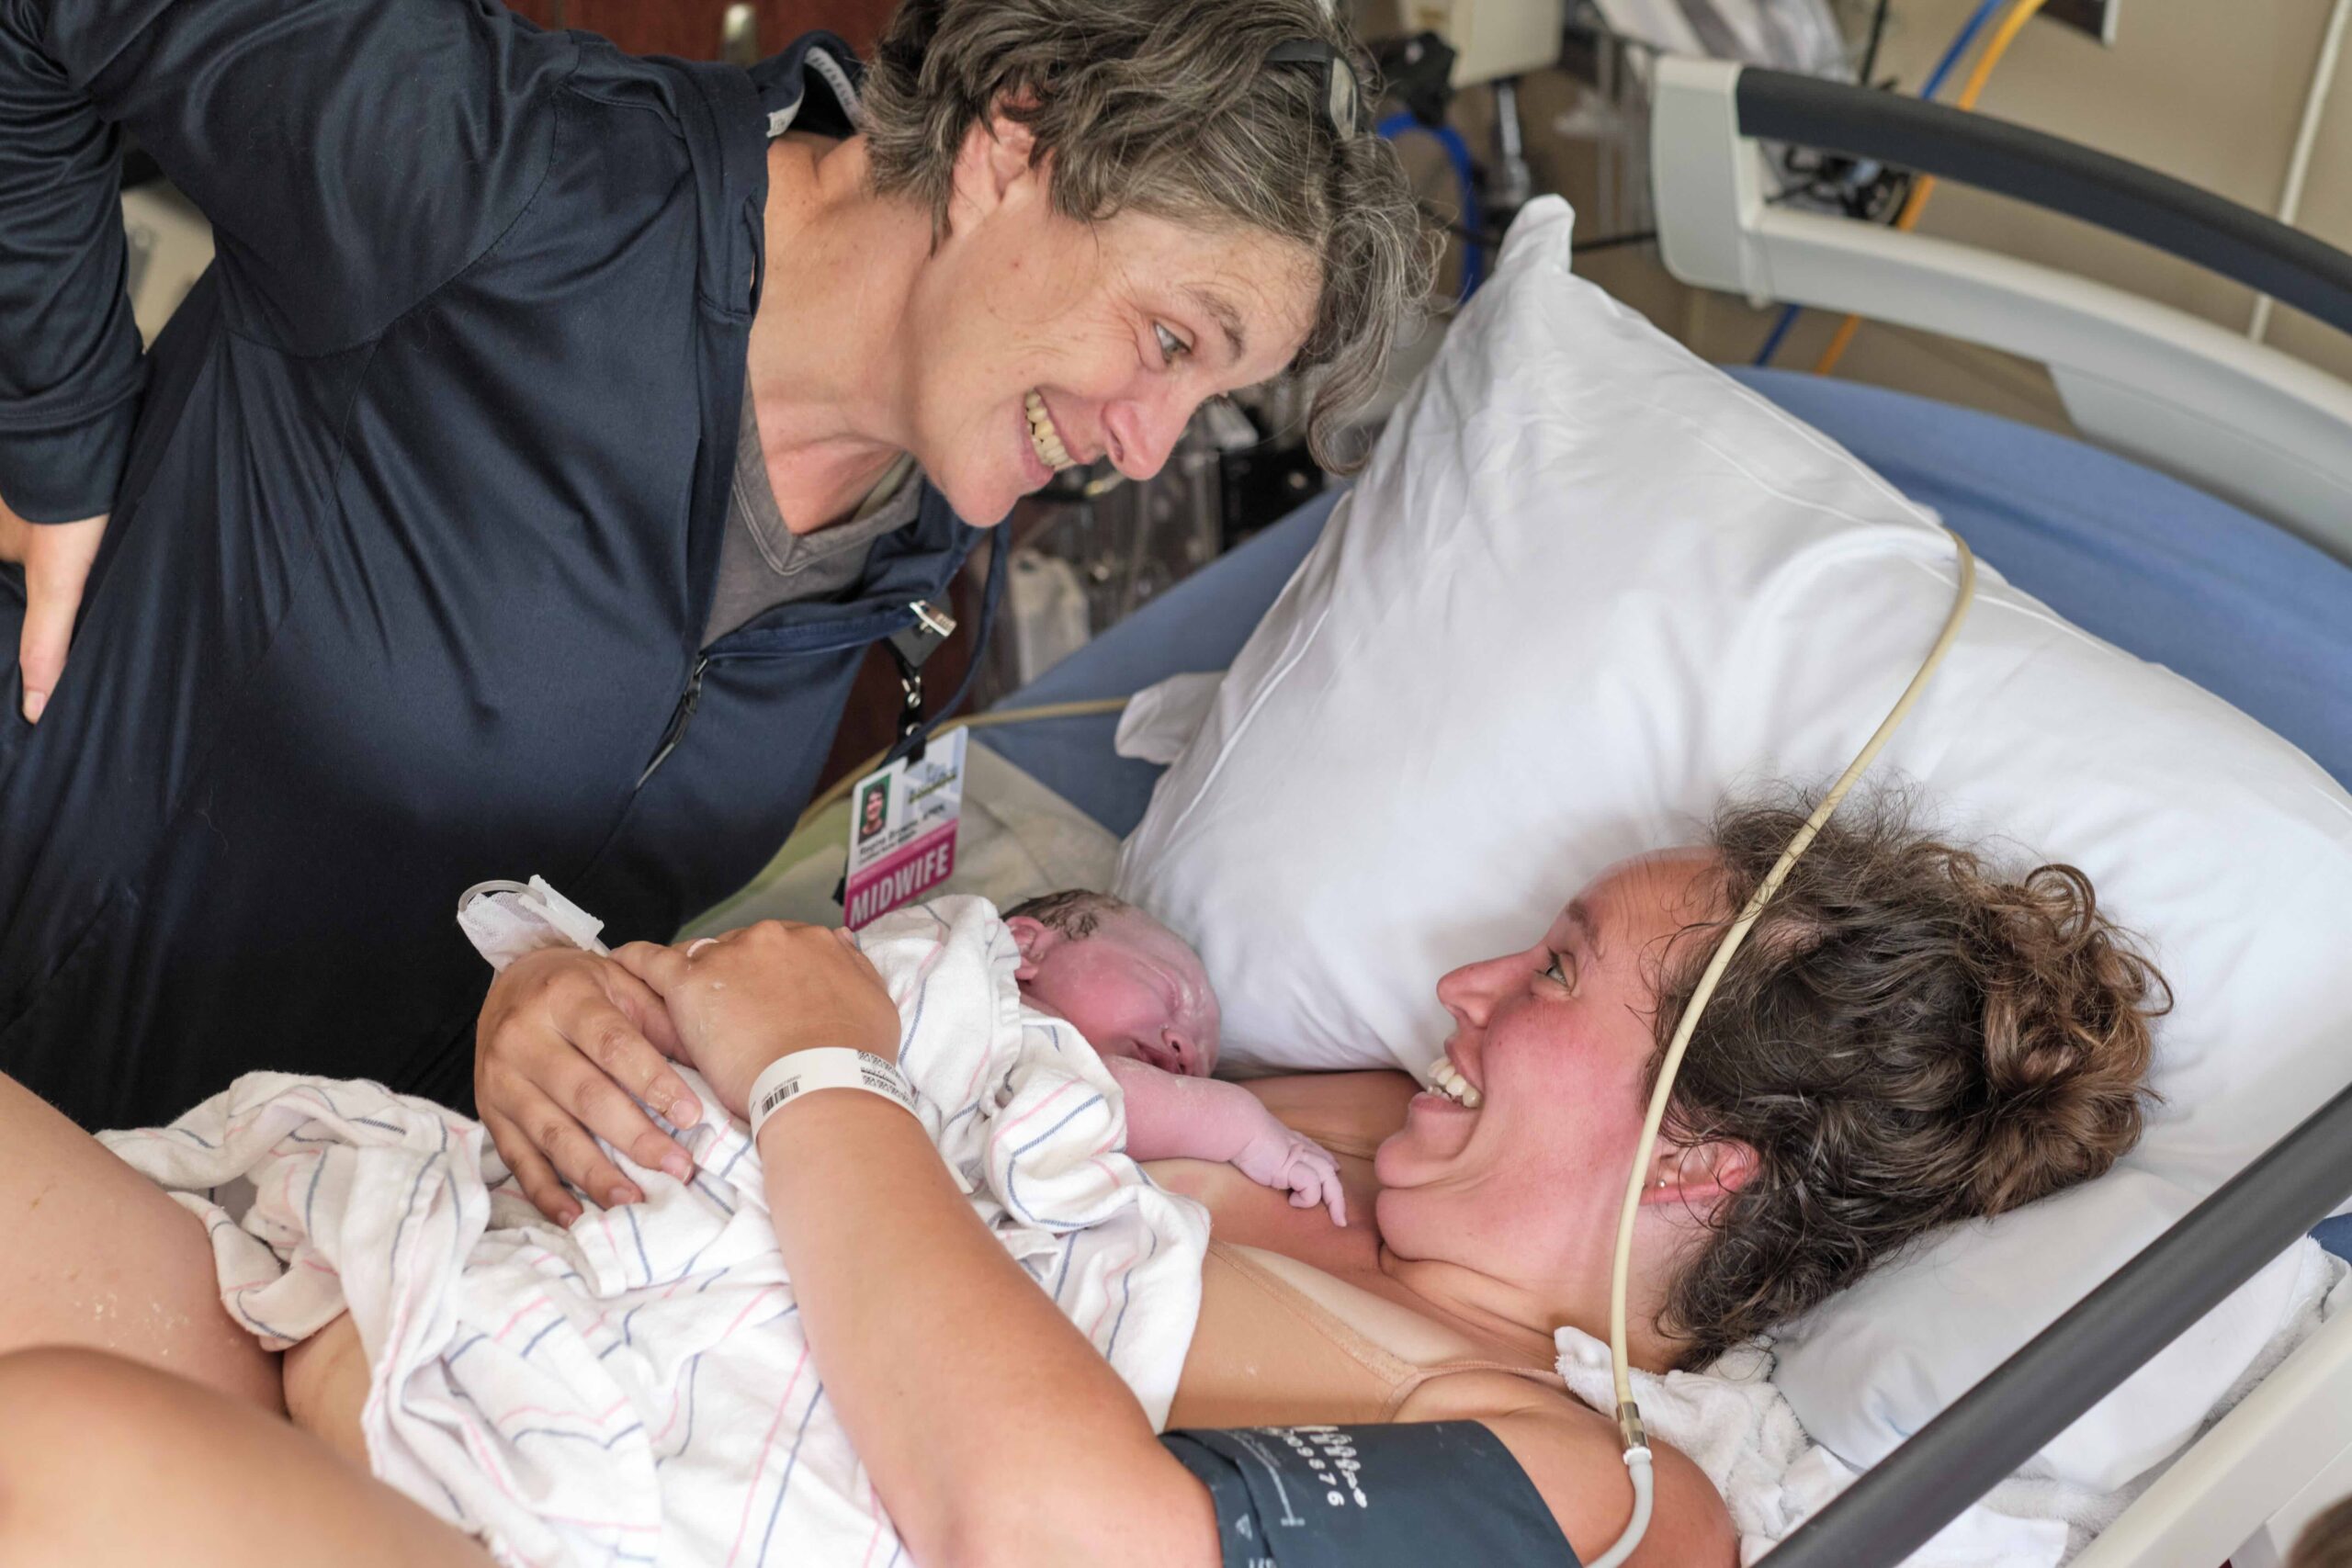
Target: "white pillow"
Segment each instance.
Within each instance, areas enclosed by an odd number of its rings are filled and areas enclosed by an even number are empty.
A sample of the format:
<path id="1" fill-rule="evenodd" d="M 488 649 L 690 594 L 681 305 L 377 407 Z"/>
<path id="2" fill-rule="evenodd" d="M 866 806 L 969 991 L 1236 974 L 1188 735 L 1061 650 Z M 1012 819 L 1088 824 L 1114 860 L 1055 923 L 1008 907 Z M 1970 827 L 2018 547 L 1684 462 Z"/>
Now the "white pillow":
<path id="1" fill-rule="evenodd" d="M 1226 1059 L 1246 1071 L 1427 1065 L 1447 1030 L 1431 985 L 1450 966 L 1522 945 L 1593 873 L 1621 855 L 1690 839 L 1726 790 L 1784 780 L 1820 784 L 1847 763 L 1917 666 L 1952 601 L 1954 552 L 1931 519 L 1832 443 L 1702 363 L 1569 271 L 1571 213 L 1550 198 L 1523 213 L 1490 280 L 1390 425 L 1361 482 L 1236 662 L 1202 731 L 1168 773 L 1124 854 L 1118 889 L 1195 941 L 1221 995 Z M 2084 867 L 2109 910 L 2146 939 L 2178 998 L 2159 1035 L 2156 1109 L 2143 1144 L 2108 1178 L 1990 1224 L 1955 1228 L 1787 1331 L 1778 1380 L 1813 1435 L 1857 1465 L 1880 1458 L 2345 1082 L 2352 1048 L 2352 969 L 2342 957 L 2352 886 L 2352 800 L 2295 749 L 2192 684 L 2088 637 L 1986 570 L 1963 636 L 1877 772 L 1925 784 L 1940 826 Z M 2052 1472 L 2104 1491 L 2177 1449 L 2277 1325 L 2292 1278 L 2274 1266 L 2044 1450 Z"/>

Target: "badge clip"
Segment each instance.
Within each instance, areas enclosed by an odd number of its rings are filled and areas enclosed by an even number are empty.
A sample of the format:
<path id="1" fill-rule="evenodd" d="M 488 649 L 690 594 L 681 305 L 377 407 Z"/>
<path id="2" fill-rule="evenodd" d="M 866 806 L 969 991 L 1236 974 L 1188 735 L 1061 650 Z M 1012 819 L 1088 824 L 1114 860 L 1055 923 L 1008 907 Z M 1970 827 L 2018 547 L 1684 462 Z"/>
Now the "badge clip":
<path id="1" fill-rule="evenodd" d="M 927 660 L 956 629 L 957 623 L 953 616 L 934 604 L 922 601 L 914 601 L 908 607 L 916 618 L 912 624 L 891 636 L 888 641 L 904 663 L 919 669 Z"/>
<path id="2" fill-rule="evenodd" d="M 899 673 L 903 699 L 896 738 L 900 743 L 917 736 L 923 719 L 923 688 L 921 667 L 954 632 L 957 623 L 948 613 L 925 601 L 914 601 L 908 606 L 916 617 L 913 623 L 887 639 Z M 920 739 L 907 754 L 910 761 L 921 762 L 926 747 Z"/>

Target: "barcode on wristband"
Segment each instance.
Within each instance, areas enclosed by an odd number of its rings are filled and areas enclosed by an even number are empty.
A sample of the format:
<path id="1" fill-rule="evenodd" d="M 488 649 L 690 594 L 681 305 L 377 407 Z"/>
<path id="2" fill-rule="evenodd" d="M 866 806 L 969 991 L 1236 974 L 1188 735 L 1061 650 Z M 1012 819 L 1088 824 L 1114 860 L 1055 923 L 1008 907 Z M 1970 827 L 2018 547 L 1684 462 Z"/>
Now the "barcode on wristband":
<path id="1" fill-rule="evenodd" d="M 862 1089 L 883 1097 L 912 1114 L 915 1109 L 896 1066 L 888 1060 L 869 1053 L 841 1048 L 828 1048 L 797 1054 L 774 1064 L 762 1073 L 752 1096 L 750 1122 L 754 1136 L 770 1117 L 801 1095 L 821 1089 L 842 1088 Z"/>

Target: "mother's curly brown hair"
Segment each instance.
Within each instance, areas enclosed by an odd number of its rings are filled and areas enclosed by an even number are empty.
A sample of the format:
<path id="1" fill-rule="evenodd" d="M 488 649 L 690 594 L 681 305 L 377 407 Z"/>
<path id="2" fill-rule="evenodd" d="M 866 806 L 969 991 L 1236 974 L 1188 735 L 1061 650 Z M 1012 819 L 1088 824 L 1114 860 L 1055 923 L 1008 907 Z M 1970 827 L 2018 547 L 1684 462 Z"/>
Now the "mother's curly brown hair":
<path id="1" fill-rule="evenodd" d="M 2071 865 L 2043 864 L 2008 881 L 1974 852 L 1940 842 L 1910 826 L 1907 801 L 1892 792 L 1847 803 L 1799 862 L 1709 1000 L 1679 1076 L 1666 1128 L 1679 1144 L 1736 1138 L 1757 1153 L 1754 1175 L 1714 1209 L 1703 1247 L 1672 1283 L 1663 1318 L 1692 1367 L 1826 1299 L 1927 1231 L 1958 1219 L 1995 1215 L 2105 1172 L 2141 1135 L 2153 1021 L 2171 1005 L 2164 977 L 2098 908 L 2089 878 Z M 1807 800 L 1725 807 L 1710 839 L 1723 864 L 1723 908 L 1739 909 L 1810 813 Z M 1662 979 L 1656 1027 L 1664 1050 L 1713 944 L 1676 942 L 1674 972 Z"/>

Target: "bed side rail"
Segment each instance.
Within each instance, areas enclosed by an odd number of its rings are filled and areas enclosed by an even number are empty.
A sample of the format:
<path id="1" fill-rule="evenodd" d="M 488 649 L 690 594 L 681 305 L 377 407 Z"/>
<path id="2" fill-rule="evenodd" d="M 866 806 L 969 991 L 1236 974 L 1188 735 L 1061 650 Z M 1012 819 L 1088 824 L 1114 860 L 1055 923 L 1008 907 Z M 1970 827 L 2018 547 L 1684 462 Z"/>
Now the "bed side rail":
<path id="1" fill-rule="evenodd" d="M 1761 138 L 1792 141 L 1905 165 L 2018 197 L 2103 226 L 2208 266 L 2352 333 L 2352 256 L 2213 195 L 2089 149 L 1996 119 L 1849 86 L 1702 60 L 1661 60 L 1652 126 L 1661 249 L 1670 272 L 1696 286 L 1860 314 L 1991 346 L 2046 363 L 2075 423 L 2086 436 L 2233 502 L 2352 561 L 2352 387 L 2309 365 L 2202 319 L 2064 272 L 1952 242 L 1770 204 Z"/>
<path id="2" fill-rule="evenodd" d="M 2249 1165 L 1772 1551 L 1763 1559 L 1774 1568 L 1890 1568 L 1900 1562 L 2327 1214 L 2352 1189 L 2352 1088 L 2347 1088 Z"/>
<path id="3" fill-rule="evenodd" d="M 2298 1534 L 2313 1517 L 2352 1491 L 2352 1311 L 2338 1312 L 2185 1453 L 2073 1562 L 2073 1568 L 2210 1568 L 2224 1560 L 2237 1568 L 2281 1568 Z"/>
<path id="4" fill-rule="evenodd" d="M 1907 96 L 1776 71 L 1751 69 L 1739 73 L 1735 94 L 1741 134 L 1880 161 L 2011 197 L 2142 241 L 2289 303 L 2352 333 L 2352 257 L 2316 238 L 2200 188 L 2116 157 L 2003 120 Z"/>

